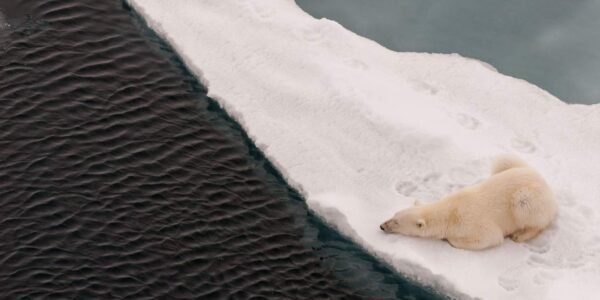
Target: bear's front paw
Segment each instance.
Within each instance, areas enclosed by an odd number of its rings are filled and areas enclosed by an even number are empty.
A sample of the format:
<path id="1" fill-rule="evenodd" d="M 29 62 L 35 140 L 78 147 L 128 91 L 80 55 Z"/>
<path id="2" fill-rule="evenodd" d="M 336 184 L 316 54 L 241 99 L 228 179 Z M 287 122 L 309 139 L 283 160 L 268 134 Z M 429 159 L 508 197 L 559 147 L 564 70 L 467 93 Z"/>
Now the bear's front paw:
<path id="1" fill-rule="evenodd" d="M 526 228 L 517 231 L 510 235 L 510 238 L 515 242 L 524 242 L 533 238 L 537 236 L 541 231 L 540 229 L 534 228 Z"/>
<path id="2" fill-rule="evenodd" d="M 513 234 L 509 236 L 511 240 L 513 240 L 515 242 L 523 242 L 524 240 L 522 234 L 514 233 Z"/>

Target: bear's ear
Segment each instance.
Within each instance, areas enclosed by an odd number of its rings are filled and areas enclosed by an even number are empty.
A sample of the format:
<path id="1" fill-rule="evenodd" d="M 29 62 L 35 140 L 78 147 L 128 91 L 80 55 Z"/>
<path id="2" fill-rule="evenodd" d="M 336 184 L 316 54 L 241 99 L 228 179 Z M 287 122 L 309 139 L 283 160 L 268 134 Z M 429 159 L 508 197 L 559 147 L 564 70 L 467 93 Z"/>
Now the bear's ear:
<path id="1" fill-rule="evenodd" d="M 425 227 L 426 223 L 424 219 L 418 219 L 416 223 L 416 225 L 418 228 L 422 228 Z"/>
<path id="2" fill-rule="evenodd" d="M 415 200 L 414 202 L 414 206 L 418 206 L 422 205 L 422 202 L 419 200 Z"/>

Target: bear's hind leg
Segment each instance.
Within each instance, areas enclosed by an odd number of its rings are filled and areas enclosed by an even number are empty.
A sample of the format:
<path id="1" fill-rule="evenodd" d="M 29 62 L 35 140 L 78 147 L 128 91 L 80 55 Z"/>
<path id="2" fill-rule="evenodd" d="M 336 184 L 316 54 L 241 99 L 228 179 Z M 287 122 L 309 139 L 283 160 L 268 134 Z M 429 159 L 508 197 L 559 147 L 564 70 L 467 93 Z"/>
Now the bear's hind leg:
<path id="1" fill-rule="evenodd" d="M 543 229 L 528 227 L 530 228 L 525 228 L 517 231 L 511 234 L 510 237 L 513 241 L 518 242 L 524 242 L 528 240 L 532 239 L 538 236 L 542 230 Z"/>

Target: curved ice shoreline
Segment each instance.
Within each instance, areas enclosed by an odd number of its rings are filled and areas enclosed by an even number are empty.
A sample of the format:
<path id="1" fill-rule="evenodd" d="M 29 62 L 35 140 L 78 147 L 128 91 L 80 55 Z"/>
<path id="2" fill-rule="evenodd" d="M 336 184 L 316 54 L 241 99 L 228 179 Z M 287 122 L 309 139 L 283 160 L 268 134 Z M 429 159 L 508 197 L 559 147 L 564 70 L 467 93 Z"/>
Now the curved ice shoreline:
<path id="1" fill-rule="evenodd" d="M 371 41 L 355 35 L 332 21 L 314 19 L 302 11 L 291 1 L 189 1 L 129 0 L 133 6 L 159 34 L 168 40 L 209 89 L 209 95 L 219 101 L 244 127 L 255 142 L 291 183 L 303 193 L 310 208 L 345 234 L 404 273 L 449 291 L 487 299 L 504 299 L 508 297 L 562 299 L 580 292 L 582 298 L 592 298 L 600 278 L 600 237 L 597 216 L 600 212 L 600 165 L 600 106 L 567 105 L 544 91 L 524 81 L 502 75 L 480 62 L 455 55 L 448 55 L 392 52 Z M 429 202 L 455 189 L 486 177 L 489 161 L 494 155 L 507 151 L 516 152 L 544 173 L 558 195 L 561 212 L 557 223 L 538 239 L 528 244 L 515 244 L 508 241 L 500 247 L 485 252 L 470 252 L 454 249 L 443 242 L 420 240 L 382 234 L 376 226 L 395 211 L 410 204 L 415 197 Z"/>

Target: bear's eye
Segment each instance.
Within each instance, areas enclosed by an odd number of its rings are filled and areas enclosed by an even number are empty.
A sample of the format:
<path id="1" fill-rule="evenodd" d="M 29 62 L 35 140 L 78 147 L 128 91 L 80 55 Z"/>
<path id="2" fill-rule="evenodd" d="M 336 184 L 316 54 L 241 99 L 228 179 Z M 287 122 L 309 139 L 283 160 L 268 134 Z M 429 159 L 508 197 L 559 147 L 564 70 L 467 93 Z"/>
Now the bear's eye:
<path id="1" fill-rule="evenodd" d="M 424 225 L 420 222 L 416 223 L 416 225 L 418 228 L 422 228 L 423 226 Z"/>

